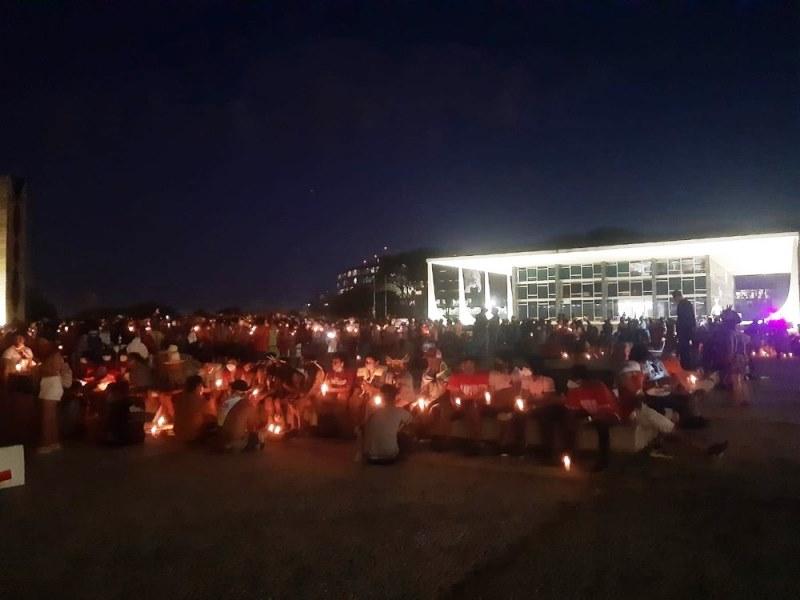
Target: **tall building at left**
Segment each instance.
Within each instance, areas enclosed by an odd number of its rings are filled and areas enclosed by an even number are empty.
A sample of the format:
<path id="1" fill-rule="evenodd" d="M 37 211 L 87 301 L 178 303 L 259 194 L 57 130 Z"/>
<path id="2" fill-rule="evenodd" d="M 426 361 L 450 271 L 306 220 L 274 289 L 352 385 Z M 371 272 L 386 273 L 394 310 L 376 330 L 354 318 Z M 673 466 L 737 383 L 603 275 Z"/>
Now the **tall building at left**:
<path id="1" fill-rule="evenodd" d="M 24 322 L 26 318 L 26 308 L 25 304 L 27 277 L 27 235 L 26 228 L 27 206 L 29 194 L 27 181 L 23 178 L 0 174 L 0 324 Z"/>

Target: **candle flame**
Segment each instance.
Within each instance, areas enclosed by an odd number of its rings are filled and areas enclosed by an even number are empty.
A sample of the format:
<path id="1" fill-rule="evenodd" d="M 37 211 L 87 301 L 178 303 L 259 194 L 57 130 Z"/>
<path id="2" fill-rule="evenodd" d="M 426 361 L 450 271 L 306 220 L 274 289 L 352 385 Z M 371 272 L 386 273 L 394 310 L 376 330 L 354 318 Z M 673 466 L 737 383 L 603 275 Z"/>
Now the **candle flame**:
<path id="1" fill-rule="evenodd" d="M 329 390 L 329 387 L 327 383 L 323 383 L 321 386 L 321 392 L 323 396 L 326 395 Z"/>
<path id="2" fill-rule="evenodd" d="M 485 392 L 484 396 L 486 404 L 489 405 L 491 404 L 491 393 L 487 391 L 488 392 Z"/>
<path id="3" fill-rule="evenodd" d="M 458 398 L 455 398 L 455 404 L 460 407 L 462 405 L 462 401 L 460 397 L 456 397 Z"/>
<path id="4" fill-rule="evenodd" d="M 565 470 L 569 472 L 571 469 L 571 460 L 570 456 L 565 454 L 562 458 L 562 463 L 563 465 Z"/>
<path id="5" fill-rule="evenodd" d="M 373 399 L 373 402 L 375 406 L 381 406 L 383 401 L 381 396 L 380 395 L 376 395 Z"/>
<path id="6" fill-rule="evenodd" d="M 218 388 L 222 388 L 223 384 L 224 383 L 222 378 L 217 378 L 215 382 L 215 386 Z"/>
<path id="7" fill-rule="evenodd" d="M 525 404 L 523 399 L 521 398 L 517 398 L 515 402 L 516 409 L 519 411 L 523 411 L 525 408 Z"/>

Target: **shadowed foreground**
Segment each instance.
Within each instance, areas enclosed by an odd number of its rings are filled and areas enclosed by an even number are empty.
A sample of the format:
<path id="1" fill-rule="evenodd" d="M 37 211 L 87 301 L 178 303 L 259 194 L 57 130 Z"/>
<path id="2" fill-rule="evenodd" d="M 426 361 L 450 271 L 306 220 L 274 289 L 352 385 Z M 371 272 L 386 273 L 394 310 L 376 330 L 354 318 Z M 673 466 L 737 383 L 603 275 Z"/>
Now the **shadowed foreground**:
<path id="1" fill-rule="evenodd" d="M 148 440 L 145 447 L 110 450 L 78 445 L 58 454 L 29 460 L 28 486 L 0 493 L 0 552 L 3 557 L 0 593 L 3 598 L 66 597 L 102 598 L 477 597 L 600 598 L 751 597 L 796 598 L 800 583 L 796 562 L 800 555 L 800 467 L 794 458 L 800 425 L 784 413 L 724 410 L 717 426 L 732 443 L 731 451 L 721 462 L 688 464 L 682 460 L 657 460 L 642 456 L 616 458 L 610 472 L 595 476 L 535 466 L 527 460 L 420 453 L 397 467 L 363 467 L 353 463 L 351 445 L 319 440 L 294 440 L 269 446 L 265 453 L 226 457 L 182 448 L 173 439 Z M 767 456 L 759 439 L 772 441 Z"/>

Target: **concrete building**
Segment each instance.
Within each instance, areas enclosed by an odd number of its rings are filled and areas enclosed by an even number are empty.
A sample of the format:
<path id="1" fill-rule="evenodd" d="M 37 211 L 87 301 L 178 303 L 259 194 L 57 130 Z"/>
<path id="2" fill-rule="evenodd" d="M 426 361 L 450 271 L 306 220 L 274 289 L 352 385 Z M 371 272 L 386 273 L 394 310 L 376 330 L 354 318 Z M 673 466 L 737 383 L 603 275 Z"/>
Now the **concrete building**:
<path id="1" fill-rule="evenodd" d="M 11 176 L 0 176 L 0 299 L 0 325 L 17 321 L 25 321 L 26 315 L 25 303 L 27 279 L 27 248 L 26 215 L 28 196 L 28 186 L 24 179 Z"/>
<path id="2" fill-rule="evenodd" d="M 622 316 L 674 317 L 675 307 L 670 301 L 672 291 L 679 290 L 694 303 L 698 317 L 717 314 L 728 305 L 750 312 L 745 318 L 780 317 L 794 323 L 800 322 L 800 283 L 798 276 L 798 232 L 789 232 L 590 247 L 481 255 L 428 258 L 428 318 L 458 318 L 462 323 L 471 324 L 479 307 L 497 308 L 503 317 L 555 319 L 558 315 L 601 321 L 606 318 L 616 321 Z"/>

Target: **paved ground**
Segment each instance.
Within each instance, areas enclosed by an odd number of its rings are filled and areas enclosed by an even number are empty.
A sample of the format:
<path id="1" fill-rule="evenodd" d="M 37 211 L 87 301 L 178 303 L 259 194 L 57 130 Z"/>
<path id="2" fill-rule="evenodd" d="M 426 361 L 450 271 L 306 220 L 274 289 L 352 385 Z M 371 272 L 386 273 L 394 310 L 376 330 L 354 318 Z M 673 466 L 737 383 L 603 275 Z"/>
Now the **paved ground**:
<path id="1" fill-rule="evenodd" d="M 609 472 L 596 477 L 578 472 L 568 474 L 511 458 L 465 458 L 452 454 L 420 453 L 399 467 L 363 467 L 353 464 L 350 445 L 314 440 L 298 440 L 271 446 L 266 453 L 226 457 L 182 448 L 172 440 L 148 440 L 146 447 L 110 450 L 78 445 L 54 456 L 30 459 L 27 486 L 0 494 L 0 598 L 295 598 L 304 597 L 663 598 L 692 597 L 747 598 L 797 598 L 800 587 L 800 434 L 800 390 L 793 381 L 774 378 L 757 382 L 757 407 L 733 410 L 718 399 L 709 400 L 707 412 L 716 417 L 714 435 L 729 437 L 733 448 L 722 461 L 657 460 L 643 457 L 618 458 Z"/>

